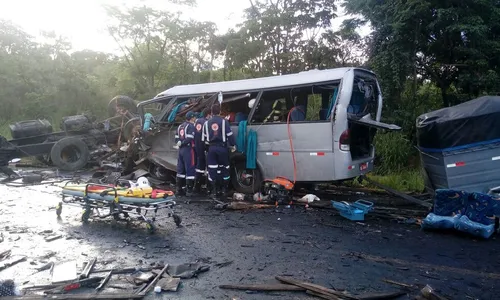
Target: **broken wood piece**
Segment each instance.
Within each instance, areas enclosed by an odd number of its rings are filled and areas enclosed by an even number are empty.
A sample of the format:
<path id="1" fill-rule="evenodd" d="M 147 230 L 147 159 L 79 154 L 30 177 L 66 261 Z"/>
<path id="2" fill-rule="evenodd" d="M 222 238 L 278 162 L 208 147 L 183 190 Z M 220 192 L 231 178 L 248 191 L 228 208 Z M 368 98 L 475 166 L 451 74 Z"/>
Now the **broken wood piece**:
<path id="1" fill-rule="evenodd" d="M 6 250 L 8 251 L 1 252 L 0 255 L 0 260 L 1 260 L 5 259 L 9 257 L 11 253 L 11 250 Z"/>
<path id="2" fill-rule="evenodd" d="M 96 291 L 100 291 L 109 281 L 113 273 L 113 271 L 112 269 L 102 281 L 100 285 L 96 288 Z"/>
<path id="3" fill-rule="evenodd" d="M 276 207 L 274 205 L 262 204 L 258 204 L 242 202 L 231 202 L 227 207 L 227 209 L 236 210 L 258 209 L 263 209 L 272 208 Z"/>
<path id="4" fill-rule="evenodd" d="M 242 284 L 244 285 L 220 285 L 219 288 L 224 289 L 242 290 L 257 291 L 306 291 L 306 289 L 298 286 L 286 284 L 250 284 L 246 285 Z"/>
<path id="5" fill-rule="evenodd" d="M 134 294 L 63 294 L 61 295 L 50 295 L 49 299 L 54 300 L 78 300 L 111 299 L 141 299 L 145 296 Z M 41 295 L 27 295 L 25 296 L 14 296 L 2 297 L 2 300 L 37 300 L 41 299 Z"/>
<path id="6" fill-rule="evenodd" d="M 333 295 L 320 293 L 309 290 L 307 290 L 306 293 L 313 296 L 324 299 L 329 300 L 343 300 L 337 296 Z"/>
<path id="7" fill-rule="evenodd" d="M 155 274 L 153 273 L 143 273 L 141 272 L 139 276 L 135 277 L 134 276 L 134 281 L 136 281 L 139 283 L 137 284 L 147 283 L 151 281 L 155 276 Z"/>
<path id="8" fill-rule="evenodd" d="M 153 270 L 153 268 L 144 268 L 128 267 L 130 268 L 126 268 L 113 270 L 113 274 L 117 275 L 118 274 L 122 274 L 133 273 L 137 271 L 144 272 L 149 272 Z M 106 273 L 112 270 L 113 269 L 105 269 L 101 270 L 95 270 L 94 273 Z"/>
<path id="9" fill-rule="evenodd" d="M 176 278 L 170 277 L 168 276 L 167 278 L 163 278 L 159 280 L 157 285 L 160 286 L 163 291 L 169 291 L 176 292 L 180 283 L 180 278 Z"/>
<path id="10" fill-rule="evenodd" d="M 1 271 L 17 264 L 26 260 L 26 257 L 24 256 L 15 256 L 1 262 L 0 265 L 0 271 Z"/>
<path id="11" fill-rule="evenodd" d="M 347 294 L 341 293 L 337 291 L 318 285 L 299 281 L 292 278 L 281 276 L 277 276 L 275 277 L 278 281 L 294 285 L 299 286 L 310 291 L 314 292 L 328 296 L 335 296 L 348 299 L 357 300 L 358 300 L 357 297 Z"/>
<path id="12" fill-rule="evenodd" d="M 97 259 L 98 258 L 94 258 L 88 263 L 87 263 L 85 267 L 80 276 L 81 279 L 88 278 L 88 277 L 92 271 L 96 263 Z"/>
<path id="13" fill-rule="evenodd" d="M 63 235 L 55 235 L 51 236 L 45 237 L 45 241 L 48 242 L 50 242 L 56 240 L 63 237 L 61 236 Z"/>
<path id="14" fill-rule="evenodd" d="M 165 264 L 164 268 L 160 271 L 160 272 L 155 278 L 144 290 L 139 293 L 139 295 L 145 296 L 156 284 L 161 278 L 165 272 L 166 272 L 168 268 L 168 264 Z"/>
<path id="15" fill-rule="evenodd" d="M 381 281 L 383 281 L 383 282 L 394 285 L 402 287 L 408 289 L 415 289 L 416 287 L 414 286 L 402 283 L 401 283 L 394 281 L 386 279 L 385 279 Z"/>
<path id="16" fill-rule="evenodd" d="M 393 299 L 404 295 L 408 293 L 404 292 L 398 291 L 400 292 L 384 293 L 379 293 L 369 294 L 357 295 L 358 299 L 363 300 L 377 300 L 382 299 L 380 300 L 387 299 Z"/>

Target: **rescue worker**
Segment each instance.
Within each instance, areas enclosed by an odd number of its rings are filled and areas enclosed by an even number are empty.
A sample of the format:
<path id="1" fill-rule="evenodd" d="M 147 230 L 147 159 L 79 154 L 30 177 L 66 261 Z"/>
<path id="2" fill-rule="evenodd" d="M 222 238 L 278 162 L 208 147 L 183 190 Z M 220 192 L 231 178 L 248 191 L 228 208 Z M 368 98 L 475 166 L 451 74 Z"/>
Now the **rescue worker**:
<path id="1" fill-rule="evenodd" d="M 202 132 L 203 126 L 208 119 L 210 118 L 211 108 L 207 106 L 202 112 L 202 116 L 196 120 L 195 125 L 195 140 L 196 164 L 196 175 L 194 189 L 194 194 L 201 194 L 201 186 L 205 184 L 207 185 L 207 189 L 210 190 L 210 186 L 207 181 L 206 166 L 206 146 L 204 141 L 202 141 Z"/>
<path id="2" fill-rule="evenodd" d="M 194 123 L 196 119 L 196 116 L 194 112 L 188 112 L 186 115 L 186 121 L 179 126 L 176 133 L 175 138 L 176 145 L 179 149 L 177 167 L 176 190 L 176 196 L 190 196 L 192 195 L 194 183 L 196 162 L 195 157 L 195 135 L 195 128 Z M 184 186 L 186 186 L 186 190 L 184 193 Z"/>
<path id="3" fill-rule="evenodd" d="M 221 109 L 220 104 L 216 103 L 211 108 L 212 116 L 210 120 L 206 121 L 203 128 L 202 140 L 209 146 L 207 159 L 209 180 L 216 198 L 226 194 L 229 183 L 230 174 L 228 145 L 233 153 L 236 150 L 235 145 L 235 139 L 231 130 L 230 124 L 227 120 L 220 116 Z"/>

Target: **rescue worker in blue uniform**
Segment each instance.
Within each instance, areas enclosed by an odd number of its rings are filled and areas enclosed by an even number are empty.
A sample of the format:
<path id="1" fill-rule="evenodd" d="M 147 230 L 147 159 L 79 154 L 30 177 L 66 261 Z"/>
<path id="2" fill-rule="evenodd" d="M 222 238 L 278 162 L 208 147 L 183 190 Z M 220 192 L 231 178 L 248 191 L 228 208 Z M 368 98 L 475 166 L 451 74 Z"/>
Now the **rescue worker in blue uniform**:
<path id="1" fill-rule="evenodd" d="M 229 146 L 234 153 L 235 149 L 235 139 L 232 131 L 231 130 L 229 121 L 220 116 L 221 109 L 219 104 L 215 103 L 211 108 L 212 117 L 204 124 L 203 129 L 202 140 L 209 145 L 207 159 L 209 180 L 215 193 L 215 197 L 219 197 L 226 194 L 229 183 L 230 176 L 229 153 L 228 148 Z"/>
<path id="2" fill-rule="evenodd" d="M 176 190 L 176 196 L 192 196 L 195 176 L 196 159 L 195 154 L 195 128 L 194 123 L 196 119 L 196 116 L 194 112 L 188 112 L 186 115 L 186 121 L 179 126 L 176 133 L 175 138 L 176 145 L 179 149 L 177 167 Z M 184 186 L 186 186 L 186 190 L 184 192 Z"/>
<path id="3" fill-rule="evenodd" d="M 207 190 L 210 190 L 210 186 L 207 181 L 206 166 L 206 145 L 204 141 L 202 141 L 202 130 L 205 123 L 210 117 L 211 111 L 211 107 L 206 107 L 202 112 L 202 116 L 195 121 L 195 140 L 196 164 L 196 175 L 194 189 L 194 194 L 201 194 L 201 186 L 207 184 Z"/>

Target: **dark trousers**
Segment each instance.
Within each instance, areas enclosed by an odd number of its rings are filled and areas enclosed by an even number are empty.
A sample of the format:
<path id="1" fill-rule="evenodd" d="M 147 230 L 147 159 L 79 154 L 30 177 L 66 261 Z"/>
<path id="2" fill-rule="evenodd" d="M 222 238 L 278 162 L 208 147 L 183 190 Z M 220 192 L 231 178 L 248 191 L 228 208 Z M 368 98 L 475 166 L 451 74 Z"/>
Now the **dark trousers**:
<path id="1" fill-rule="evenodd" d="M 179 149 L 179 152 L 177 166 L 177 177 L 188 180 L 195 180 L 196 169 L 195 152 L 192 147 L 183 147 Z"/>
<path id="2" fill-rule="evenodd" d="M 212 181 L 219 182 L 223 184 L 227 184 L 230 178 L 229 165 L 229 152 L 227 147 L 223 146 L 210 146 L 209 148 L 207 160 L 208 166 L 208 170 L 209 180 Z"/>

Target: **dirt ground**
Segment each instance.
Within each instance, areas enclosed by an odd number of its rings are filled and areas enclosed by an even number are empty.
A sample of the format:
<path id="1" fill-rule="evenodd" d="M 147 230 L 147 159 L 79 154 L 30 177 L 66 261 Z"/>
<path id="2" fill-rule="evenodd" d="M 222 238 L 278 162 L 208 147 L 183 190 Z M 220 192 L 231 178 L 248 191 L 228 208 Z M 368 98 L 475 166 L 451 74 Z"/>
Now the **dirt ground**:
<path id="1" fill-rule="evenodd" d="M 34 274 L 36 268 L 51 260 L 56 261 L 76 260 L 80 263 L 97 256 L 96 269 L 115 267 L 145 267 L 158 262 L 173 264 L 197 261 L 210 266 L 210 270 L 194 279 L 183 280 L 179 291 L 148 296 L 157 299 L 309 299 L 307 295 L 293 292 L 255 293 L 218 289 L 219 284 L 273 283 L 275 275 L 291 275 L 297 279 L 349 291 L 354 294 L 397 291 L 398 287 L 382 282 L 387 279 L 411 285 L 422 286 L 428 284 L 450 299 L 497 299 L 500 292 L 500 245 L 498 237 L 483 241 L 462 235 L 424 232 L 417 226 L 368 217 L 364 225 L 344 219 L 331 210 L 305 210 L 301 208 L 283 209 L 280 213 L 272 209 L 241 212 L 217 211 L 211 203 L 178 203 L 176 211 L 183 219 L 183 226 L 177 229 L 172 219 L 158 221 L 158 232 L 152 236 L 147 233 L 144 224 L 133 223 L 129 225 L 116 221 L 95 220 L 85 225 L 81 223 L 81 208 L 64 206 L 61 220 L 56 219 L 55 207 L 60 199 L 59 188 L 54 186 L 9 187 L 0 184 L 0 230 L 3 235 L 0 252 L 12 248 L 12 255 L 26 255 L 28 260 L 0 272 L 0 279 L 14 279 L 17 284 L 46 284 L 50 279 L 49 270 Z M 61 233 L 62 238 L 49 242 L 44 241 L 44 236 Z M 413 291 L 400 299 L 413 299 L 417 292 Z M 113 276 L 111 283 L 120 282 L 120 276 Z M 226 262 L 225 266 L 216 266 Z"/>

